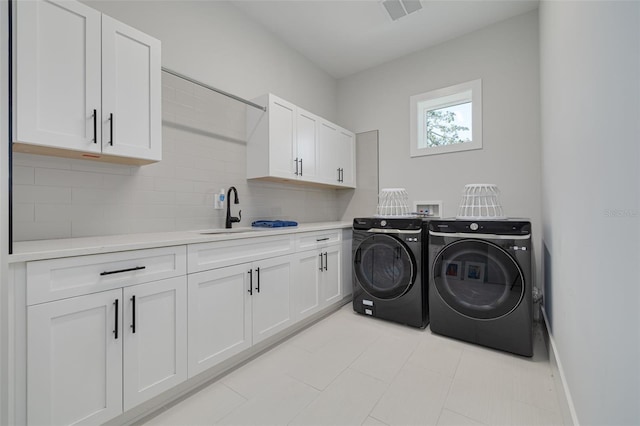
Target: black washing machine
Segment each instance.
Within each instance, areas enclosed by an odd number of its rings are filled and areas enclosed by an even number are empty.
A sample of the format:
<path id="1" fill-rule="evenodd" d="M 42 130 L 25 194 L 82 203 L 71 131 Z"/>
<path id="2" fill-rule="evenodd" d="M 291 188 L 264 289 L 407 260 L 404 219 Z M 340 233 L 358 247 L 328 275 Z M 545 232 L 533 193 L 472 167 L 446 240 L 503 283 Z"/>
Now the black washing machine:
<path id="1" fill-rule="evenodd" d="M 359 313 L 417 327 L 424 328 L 428 323 L 427 298 L 426 288 L 423 284 L 423 221 L 418 218 L 355 218 L 353 224 L 353 309 Z"/>
<path id="2" fill-rule="evenodd" d="M 513 220 L 487 221 L 435 220 L 428 224 L 429 236 L 428 261 L 431 268 L 429 294 L 430 327 L 432 332 L 525 356 L 532 356 L 532 328 L 533 324 L 532 289 L 531 225 L 529 221 Z"/>

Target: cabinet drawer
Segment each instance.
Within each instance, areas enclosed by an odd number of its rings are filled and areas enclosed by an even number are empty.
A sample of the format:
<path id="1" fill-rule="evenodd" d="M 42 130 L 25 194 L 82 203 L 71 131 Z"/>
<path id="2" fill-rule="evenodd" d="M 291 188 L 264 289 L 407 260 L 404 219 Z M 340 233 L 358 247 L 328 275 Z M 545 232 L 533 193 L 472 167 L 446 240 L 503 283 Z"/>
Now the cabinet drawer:
<path id="1" fill-rule="evenodd" d="M 293 235 L 283 235 L 281 236 L 259 237 L 199 244 L 192 244 L 188 246 L 188 273 L 199 272 L 256 260 L 278 256 L 293 253 L 294 250 Z"/>
<path id="2" fill-rule="evenodd" d="M 310 232 L 297 234 L 296 247 L 297 251 L 307 250 L 325 247 L 328 245 L 339 243 L 342 239 L 342 229 L 335 229 L 333 230 Z"/>
<path id="3" fill-rule="evenodd" d="M 27 262 L 27 304 L 30 305 L 69 297 L 138 284 L 182 275 L 186 275 L 186 246 L 176 246 L 132 251 Z"/>

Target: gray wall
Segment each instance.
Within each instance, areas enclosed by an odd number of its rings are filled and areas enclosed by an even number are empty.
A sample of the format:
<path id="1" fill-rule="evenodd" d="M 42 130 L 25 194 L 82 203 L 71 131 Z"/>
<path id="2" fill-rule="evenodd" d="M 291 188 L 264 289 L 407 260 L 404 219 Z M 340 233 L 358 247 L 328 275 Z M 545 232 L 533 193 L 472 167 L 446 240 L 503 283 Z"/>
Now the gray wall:
<path id="1" fill-rule="evenodd" d="M 570 2 L 542 1 L 540 11 L 543 211 L 545 258 L 545 308 L 559 363 L 564 372 L 578 423 L 605 425 L 640 424 L 640 279 L 637 271 L 640 261 L 640 2 Z"/>
<path id="2" fill-rule="evenodd" d="M 380 188 L 405 187 L 409 194 L 410 202 L 443 200 L 444 217 L 456 215 L 464 185 L 471 183 L 496 183 L 502 192 L 501 200 L 507 215 L 514 217 L 527 217 L 532 219 L 535 241 L 535 258 L 540 259 L 541 212 L 539 118 L 538 28 L 537 11 L 533 11 L 467 35 L 346 78 L 339 81 L 339 114 L 347 128 L 357 132 L 379 129 L 380 171 Z M 409 96 L 479 78 L 483 81 L 483 150 L 409 158 Z"/>
<path id="3" fill-rule="evenodd" d="M 162 65 L 175 71 L 229 92 L 249 99 L 271 92 L 291 102 L 332 121 L 336 121 L 336 80 L 298 52 L 290 48 L 261 26 L 250 19 L 230 2 L 189 0 L 141 0 L 137 1 L 125 0 L 108 1 L 84 0 L 88 5 L 161 40 L 162 44 Z"/>

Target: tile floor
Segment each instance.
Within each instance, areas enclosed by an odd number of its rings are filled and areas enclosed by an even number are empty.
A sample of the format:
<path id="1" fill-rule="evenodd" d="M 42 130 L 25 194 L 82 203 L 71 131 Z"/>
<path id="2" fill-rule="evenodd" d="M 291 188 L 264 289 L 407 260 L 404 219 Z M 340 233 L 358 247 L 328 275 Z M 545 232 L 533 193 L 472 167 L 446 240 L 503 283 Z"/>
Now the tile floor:
<path id="1" fill-rule="evenodd" d="M 532 360 L 434 335 L 427 329 L 421 330 L 355 314 L 349 303 L 336 312 L 198 392 L 163 411 L 145 425 L 479 425 L 562 425 L 562 416 L 541 331 L 536 333 L 535 354 Z"/>

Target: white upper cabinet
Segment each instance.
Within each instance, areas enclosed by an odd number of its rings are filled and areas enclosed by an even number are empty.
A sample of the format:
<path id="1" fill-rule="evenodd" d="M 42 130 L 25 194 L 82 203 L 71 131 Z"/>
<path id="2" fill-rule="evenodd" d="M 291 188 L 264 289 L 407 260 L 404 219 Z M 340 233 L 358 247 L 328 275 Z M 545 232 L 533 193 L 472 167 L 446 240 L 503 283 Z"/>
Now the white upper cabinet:
<path id="1" fill-rule="evenodd" d="M 78 2 L 23 1 L 17 3 L 16 52 L 17 68 L 15 72 L 17 123 L 14 140 L 32 144 L 98 153 L 102 150 L 99 141 L 95 139 L 99 131 L 101 103 L 101 13 Z"/>
<path id="2" fill-rule="evenodd" d="M 337 186 L 344 187 L 355 188 L 355 135 L 351 132 L 329 122 L 323 122 L 320 127 L 319 139 L 319 143 L 322 148 L 320 151 L 319 163 L 321 167 L 319 177 L 323 182 Z"/>
<path id="3" fill-rule="evenodd" d="M 309 112 L 298 107 L 296 117 L 296 125 L 297 151 L 296 155 L 299 178 L 306 181 L 313 181 L 317 180 L 317 168 L 318 132 L 318 126 L 322 119 Z"/>
<path id="4" fill-rule="evenodd" d="M 15 91 L 15 116 L 14 149 L 23 152 L 135 164 L 145 164 L 161 160 L 161 85 L 160 42 L 81 3 L 73 1 L 38 0 L 17 2 L 16 18 Z"/>
<path id="5" fill-rule="evenodd" d="M 269 171 L 273 176 L 287 178 L 292 178 L 295 171 L 294 161 L 296 158 L 296 137 L 295 133 L 296 117 L 295 106 L 281 99 L 272 96 L 269 100 L 268 132 L 271 143 L 271 149 L 268 154 L 269 162 Z"/>
<path id="6" fill-rule="evenodd" d="M 160 41 L 103 14 L 102 19 L 102 151 L 107 154 L 160 161 L 161 157 L 161 109 L 161 82 Z"/>
<path id="7" fill-rule="evenodd" d="M 247 130 L 248 139 L 247 158 L 247 179 L 287 180 L 338 187 L 355 188 L 355 179 L 343 179 L 343 175 L 355 175 L 354 134 L 332 123 L 272 94 L 268 94 L 255 101 L 267 106 L 266 112 L 253 109 L 248 111 Z M 347 146 L 339 147 L 344 138 L 340 136 L 349 135 Z M 333 130 L 327 134 L 327 129 Z"/>
<path id="8" fill-rule="evenodd" d="M 341 128 L 338 129 L 337 156 L 337 163 L 340 170 L 340 184 L 346 187 L 356 187 L 355 174 L 355 136 L 353 133 Z"/>

